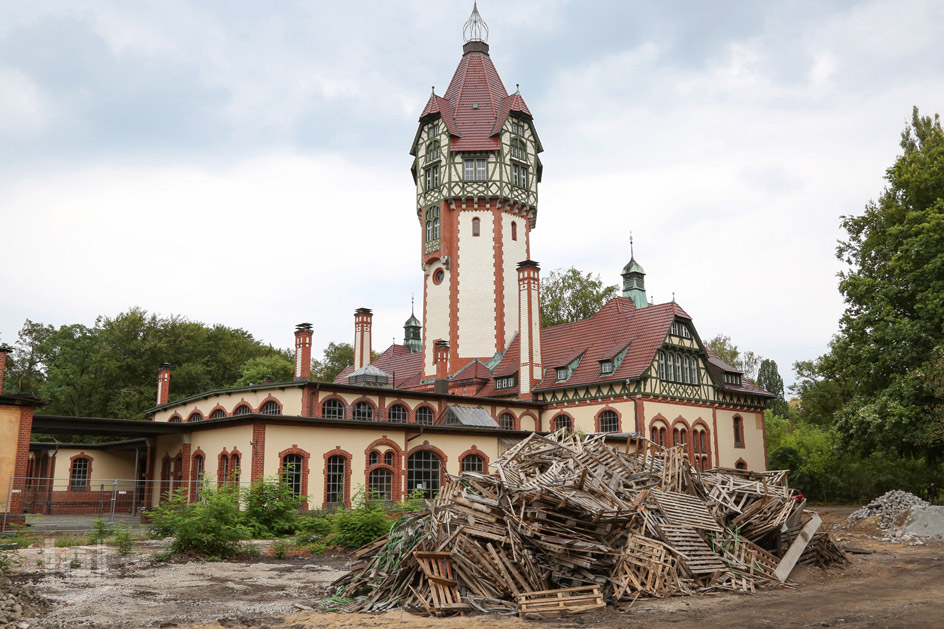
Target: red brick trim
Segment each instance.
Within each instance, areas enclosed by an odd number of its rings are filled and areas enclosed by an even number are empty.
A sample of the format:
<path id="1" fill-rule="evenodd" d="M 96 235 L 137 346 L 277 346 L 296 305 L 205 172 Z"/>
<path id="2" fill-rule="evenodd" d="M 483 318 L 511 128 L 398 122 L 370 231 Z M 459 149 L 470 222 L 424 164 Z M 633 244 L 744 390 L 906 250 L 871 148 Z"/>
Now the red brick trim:
<path id="1" fill-rule="evenodd" d="M 323 457 L 324 461 L 323 473 L 324 477 L 324 491 L 323 508 L 328 508 L 327 495 L 328 489 L 327 485 L 328 467 L 328 460 L 333 456 L 342 456 L 345 460 L 345 477 L 343 491 L 344 506 L 351 509 L 351 488 L 352 464 L 353 456 L 348 452 L 341 449 L 339 445 L 332 450 L 324 453 Z"/>
<path id="2" fill-rule="evenodd" d="M 226 409 L 218 403 L 206 414 L 206 419 L 210 419 L 214 412 L 218 410 L 223 411 L 224 417 L 227 415 Z"/>
<path id="3" fill-rule="evenodd" d="M 393 502 L 399 502 L 403 497 L 403 488 L 404 468 L 402 458 L 403 451 L 398 444 L 390 439 L 384 434 L 382 437 L 371 442 L 365 449 L 365 489 L 369 487 L 369 480 L 370 472 L 378 468 L 389 469 L 393 475 L 392 496 Z M 384 453 L 377 451 L 380 456 L 378 464 L 370 465 L 369 460 L 370 453 L 381 446 L 388 446 L 394 455 L 393 465 L 391 466 L 383 462 L 383 457 Z"/>
<path id="4" fill-rule="evenodd" d="M 86 481 L 86 489 L 78 491 L 88 491 L 89 486 L 91 488 L 93 456 L 86 454 L 83 451 L 76 455 L 70 457 L 68 484 L 68 491 L 72 491 L 72 480 L 73 468 L 76 460 L 80 459 L 84 459 L 88 461 Z"/>
<path id="5" fill-rule="evenodd" d="M 256 409 L 256 413 L 261 413 L 261 409 L 269 402 L 275 402 L 278 406 L 279 410 L 279 414 L 281 414 L 283 410 L 283 406 L 281 402 L 276 398 L 269 394 L 266 398 L 261 401 Z"/>
<path id="6" fill-rule="evenodd" d="M 252 432 L 252 454 L 250 472 L 250 479 L 253 483 L 258 482 L 263 478 L 264 474 L 265 451 L 266 429 L 266 424 L 262 422 L 254 422 Z"/>
<path id="7" fill-rule="evenodd" d="M 301 491 L 300 495 L 303 501 L 304 508 L 307 508 L 308 500 L 308 489 L 310 453 L 298 447 L 296 443 L 289 448 L 283 450 L 278 453 L 279 466 L 278 471 L 278 477 L 281 481 L 284 470 L 284 460 L 285 456 L 294 454 L 301 456 L 302 460 Z"/>
<path id="8" fill-rule="evenodd" d="M 408 451 L 404 457 L 404 480 L 408 470 L 409 460 L 410 456 L 422 450 L 431 451 L 439 457 L 441 464 L 440 490 L 445 485 L 447 470 L 446 470 L 448 458 L 444 452 L 437 447 L 430 444 L 427 439 L 423 443 L 412 448 Z"/>
<path id="9" fill-rule="evenodd" d="M 378 407 L 376 403 L 367 396 L 362 396 L 352 401 L 350 405 L 351 411 L 351 419 L 354 419 L 354 407 L 361 403 L 367 403 L 371 408 L 371 420 L 367 421 L 378 421 Z M 361 422 L 365 420 L 357 420 Z"/>
<path id="10" fill-rule="evenodd" d="M 732 418 L 732 423 L 734 447 L 737 449 L 742 449 L 746 448 L 746 439 L 743 415 L 735 414 Z M 738 430 L 738 426 L 740 426 L 740 431 Z M 738 438 L 740 435 L 740 443 Z"/>
<path id="11" fill-rule="evenodd" d="M 635 429 L 640 435 L 645 436 L 645 416 L 644 401 L 640 398 L 631 398 L 634 404 L 635 425 Z"/>
<path id="12" fill-rule="evenodd" d="M 175 412 L 168 420 L 168 422 L 173 422 L 175 417 L 177 418 L 178 422 L 183 422 L 183 419 L 180 414 Z"/>
<path id="13" fill-rule="evenodd" d="M 234 446 L 234 447 L 230 454 L 230 472 L 233 482 L 237 484 L 239 483 L 241 474 L 241 467 L 243 459 L 243 455 L 238 448 Z M 236 463 L 238 458 L 238 464 Z"/>
<path id="14" fill-rule="evenodd" d="M 193 410 L 187 417 L 186 422 L 200 421 L 205 420 L 206 416 L 205 416 L 198 410 Z M 201 418 L 194 421 L 194 416 L 198 416 Z"/>
<path id="15" fill-rule="evenodd" d="M 218 486 L 222 486 L 228 479 L 223 476 L 223 467 L 224 460 L 229 466 L 230 458 L 225 445 L 217 458 L 217 482 Z"/>
<path id="16" fill-rule="evenodd" d="M 345 399 L 338 395 L 331 393 L 333 394 L 328 394 L 319 400 L 317 409 L 319 414 L 316 417 L 325 418 L 324 411 L 324 406 L 328 401 L 333 400 L 338 401 L 342 407 L 342 419 L 348 419 L 352 412 L 352 406 L 348 405 Z"/>
<path id="17" fill-rule="evenodd" d="M 423 403 L 418 404 L 408 417 L 408 423 L 416 423 L 416 414 L 421 408 L 425 408 L 429 409 L 432 415 L 430 425 L 433 425 L 435 422 L 437 417 L 437 413 L 436 409 L 427 403 L 423 402 Z"/>
<path id="18" fill-rule="evenodd" d="M 693 463 L 697 462 L 696 457 L 705 456 L 710 468 L 712 446 L 711 448 L 711 430 L 707 423 L 703 419 L 699 418 L 692 423 L 691 430 L 691 450 Z M 706 435 L 706 452 L 696 452 L 695 447 L 695 434 L 701 429 Z"/>
<path id="19" fill-rule="evenodd" d="M 714 443 L 715 463 L 715 467 L 720 466 L 720 450 L 718 444 L 718 440 L 717 409 L 712 408 L 712 412 L 713 434 Z"/>
<path id="20" fill-rule="evenodd" d="M 479 456 L 483 461 L 484 467 L 483 472 L 488 474 L 488 468 L 490 461 L 488 455 L 484 452 L 477 449 L 476 445 L 472 444 L 471 448 L 460 454 L 458 458 L 459 462 L 459 466 L 458 471 L 462 472 L 462 463 L 467 456 L 474 455 Z"/>
<path id="21" fill-rule="evenodd" d="M 242 398 L 233 408 L 231 415 L 235 416 L 238 409 L 243 406 L 247 407 L 252 414 L 253 410 L 252 405 L 247 402 Z"/>
<path id="22" fill-rule="evenodd" d="M 551 427 L 550 427 L 552 431 L 556 431 L 560 428 L 557 425 L 559 418 L 563 416 L 567 417 L 571 423 L 571 430 L 576 430 L 577 427 L 574 425 L 574 421 L 573 417 L 569 414 L 563 411 L 560 411 L 554 415 L 551 420 Z"/>
<path id="23" fill-rule="evenodd" d="M 512 418 L 512 428 L 515 430 L 519 430 L 521 425 L 519 417 L 511 409 L 505 408 L 497 412 L 496 420 L 499 424 L 499 428 L 501 428 L 501 423 L 500 418 L 504 415 L 509 414 Z"/>
<path id="24" fill-rule="evenodd" d="M 495 290 L 495 311 L 496 315 L 495 322 L 496 335 L 495 339 L 497 351 L 502 351 L 506 346 L 505 329 L 506 325 L 505 316 L 504 271 L 503 221 L 503 213 L 496 202 L 496 207 L 491 210 L 493 227 L 494 274 L 493 279 Z"/>
<path id="25" fill-rule="evenodd" d="M 622 414 L 619 410 L 608 405 L 606 405 L 597 412 L 594 418 L 595 428 L 595 432 L 603 432 L 601 426 L 601 416 L 604 412 L 611 411 L 615 413 L 617 417 L 617 428 L 616 432 L 622 432 L 623 427 L 622 418 Z"/>
<path id="26" fill-rule="evenodd" d="M 16 458 L 14 464 L 14 480 L 11 488 L 19 491 L 11 495 L 10 504 L 6 507 L 8 513 L 22 513 L 27 471 L 29 447 L 34 408 L 25 406 L 20 408 L 19 421 L 16 449 Z"/>
<path id="27" fill-rule="evenodd" d="M 679 416 L 672 422 L 672 443 L 673 447 L 678 445 L 676 437 L 677 433 L 684 429 L 686 433 L 687 438 L 684 444 L 687 458 L 692 462 L 692 454 L 693 450 L 692 445 L 692 431 L 689 423 L 683 416 Z M 678 437 L 682 437 L 679 433 Z"/>
<path id="28" fill-rule="evenodd" d="M 530 417 L 533 421 L 534 425 L 534 431 L 542 431 L 542 423 L 540 417 L 534 413 L 530 411 L 524 411 L 516 420 L 516 426 L 519 430 L 522 424 L 522 420 L 526 417 Z"/>
<path id="29" fill-rule="evenodd" d="M 735 463 L 734 467 L 736 468 L 734 469 L 741 469 L 746 470 L 748 469 L 748 465 L 746 461 L 742 458 L 739 458 Z M 739 466 L 743 466 L 744 467 L 739 467 Z"/>

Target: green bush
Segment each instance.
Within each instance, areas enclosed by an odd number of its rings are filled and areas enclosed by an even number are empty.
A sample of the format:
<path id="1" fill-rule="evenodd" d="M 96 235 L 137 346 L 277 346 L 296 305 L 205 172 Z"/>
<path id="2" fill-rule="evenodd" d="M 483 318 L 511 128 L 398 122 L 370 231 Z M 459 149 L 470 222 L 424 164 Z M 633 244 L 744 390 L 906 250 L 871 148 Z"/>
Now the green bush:
<path id="1" fill-rule="evenodd" d="M 88 534 L 88 544 L 93 545 L 101 543 L 104 543 L 110 532 L 110 525 L 101 519 L 96 519 Z"/>
<path id="2" fill-rule="evenodd" d="M 308 544 L 329 538 L 333 530 L 332 522 L 325 516 L 308 516 L 299 518 L 297 524 L 297 537 L 299 544 Z"/>
<path id="3" fill-rule="evenodd" d="M 252 485 L 246 496 L 245 520 L 255 538 L 268 538 L 289 535 L 296 533 L 302 499 L 293 494 L 291 487 L 277 477 L 264 479 Z"/>
<path id="4" fill-rule="evenodd" d="M 334 529 L 330 540 L 334 545 L 343 547 L 358 548 L 386 534 L 390 529 L 393 522 L 385 511 L 382 502 L 374 500 L 366 500 L 361 492 L 355 499 L 355 508 L 339 510 L 329 516 Z"/>
<path id="5" fill-rule="evenodd" d="M 239 509 L 239 497 L 234 487 L 228 485 L 218 488 L 212 482 L 204 482 L 201 491 L 201 500 L 193 503 L 187 503 L 187 489 L 179 490 L 153 512 L 151 518 L 153 530 L 165 536 L 170 535 L 174 537 L 169 549 L 172 553 L 193 552 L 208 556 L 229 557 L 241 553 L 240 541 L 251 538 L 251 529 L 244 524 L 244 518 Z"/>
<path id="6" fill-rule="evenodd" d="M 114 540 L 117 547 L 118 554 L 124 556 L 130 554 L 133 548 L 135 541 L 134 537 L 132 536 L 130 527 L 126 525 L 122 525 L 114 528 Z"/>

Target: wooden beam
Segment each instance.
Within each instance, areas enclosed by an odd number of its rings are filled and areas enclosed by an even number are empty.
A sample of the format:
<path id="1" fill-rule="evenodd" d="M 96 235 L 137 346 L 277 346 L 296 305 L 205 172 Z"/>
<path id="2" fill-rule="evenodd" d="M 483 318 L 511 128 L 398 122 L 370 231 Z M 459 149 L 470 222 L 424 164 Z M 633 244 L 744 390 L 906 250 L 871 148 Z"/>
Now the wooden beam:
<path id="1" fill-rule="evenodd" d="M 778 565 L 774 575 L 782 582 L 785 582 L 794 567 L 803 553 L 813 536 L 818 530 L 822 524 L 822 520 L 818 514 L 813 513 L 811 518 L 801 530 L 797 537 L 791 545 Z"/>

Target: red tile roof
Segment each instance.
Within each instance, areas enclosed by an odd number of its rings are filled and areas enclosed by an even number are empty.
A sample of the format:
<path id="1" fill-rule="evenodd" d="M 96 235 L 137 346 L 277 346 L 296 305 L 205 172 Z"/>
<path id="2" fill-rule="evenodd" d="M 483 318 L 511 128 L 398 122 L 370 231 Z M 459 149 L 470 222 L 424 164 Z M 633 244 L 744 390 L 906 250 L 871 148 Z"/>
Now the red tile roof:
<path id="1" fill-rule="evenodd" d="M 391 384 L 398 389 L 406 389 L 418 384 L 422 370 L 422 353 L 411 353 L 407 346 L 395 344 L 386 349 L 383 353 L 374 360 L 371 364 L 389 374 L 391 378 Z M 348 384 L 347 378 L 353 371 L 353 366 L 348 366 L 335 378 L 334 382 L 340 384 Z"/>

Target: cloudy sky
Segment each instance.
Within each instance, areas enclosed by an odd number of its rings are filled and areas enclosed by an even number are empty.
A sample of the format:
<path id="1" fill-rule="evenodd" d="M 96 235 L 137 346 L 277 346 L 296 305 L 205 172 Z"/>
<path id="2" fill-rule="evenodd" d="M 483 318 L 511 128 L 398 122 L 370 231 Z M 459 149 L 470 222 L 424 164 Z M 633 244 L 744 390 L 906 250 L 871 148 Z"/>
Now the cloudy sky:
<path id="1" fill-rule="evenodd" d="M 0 341 L 13 343 L 25 319 L 58 325 L 111 316 L 133 307 L 246 329 L 265 342 L 288 348 L 296 322 L 314 322 L 316 354 L 330 341 L 352 341 L 354 308 L 374 308 L 375 349 L 401 337 L 412 293 L 420 294 L 419 238 L 408 150 L 431 85 L 442 95 L 459 60 L 471 0 L 116 2 L 0 2 L 0 234 L 5 258 L 0 270 Z M 615 284 L 628 257 L 630 230 L 654 301 L 677 300 L 692 316 L 703 338 L 727 332 L 741 348 L 775 359 L 789 382 L 791 363 L 823 353 L 842 310 L 834 252 L 841 215 L 857 213 L 883 190 L 883 173 L 899 152 L 898 139 L 914 105 L 932 114 L 944 103 L 944 4 L 936 2 L 781 2 L 481 0 L 493 59 L 509 91 L 519 82 L 545 148 L 538 226 L 532 237 L 532 255 L 545 271 L 573 265 Z"/>

